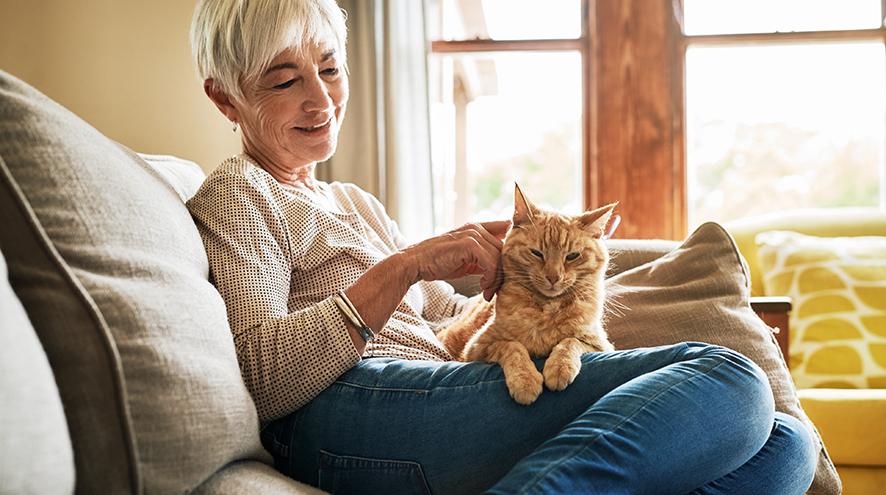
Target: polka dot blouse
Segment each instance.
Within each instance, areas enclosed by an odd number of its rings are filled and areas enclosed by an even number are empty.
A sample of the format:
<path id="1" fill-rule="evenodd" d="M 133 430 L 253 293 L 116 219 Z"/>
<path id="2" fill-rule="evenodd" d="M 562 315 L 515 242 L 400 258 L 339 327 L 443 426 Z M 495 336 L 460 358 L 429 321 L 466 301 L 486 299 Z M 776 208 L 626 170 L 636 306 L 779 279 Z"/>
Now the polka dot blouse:
<path id="1" fill-rule="evenodd" d="M 255 401 L 261 420 L 266 421 L 289 414 L 307 403 L 363 357 L 384 356 L 416 360 L 450 360 L 434 332 L 462 310 L 467 299 L 443 282 L 419 282 L 411 287 L 384 328 L 359 356 L 347 332 L 344 317 L 330 296 L 354 283 L 368 268 L 406 245 L 405 240 L 378 200 L 353 184 L 319 183 L 328 201 L 323 203 L 295 188 L 283 185 L 243 154 L 224 161 L 206 180 L 187 205 L 200 231 L 208 256 L 213 281 L 225 302 L 243 378 Z"/>

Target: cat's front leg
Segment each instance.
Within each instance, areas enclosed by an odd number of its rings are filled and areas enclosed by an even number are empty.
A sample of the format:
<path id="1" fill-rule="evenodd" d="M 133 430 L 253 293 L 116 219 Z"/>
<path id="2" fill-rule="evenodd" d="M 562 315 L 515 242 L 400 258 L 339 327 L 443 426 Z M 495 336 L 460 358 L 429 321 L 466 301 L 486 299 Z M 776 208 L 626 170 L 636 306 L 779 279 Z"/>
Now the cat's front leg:
<path id="1" fill-rule="evenodd" d="M 509 392 L 512 398 L 517 402 L 524 405 L 532 404 L 542 392 L 543 376 L 539 373 L 530 357 L 526 348 L 521 344 L 515 341 L 497 341 L 489 344 L 486 350 L 486 361 L 499 363 L 502 367 Z"/>
<path id="2" fill-rule="evenodd" d="M 577 339 L 569 337 L 562 340 L 554 347 L 547 360 L 543 369 L 544 382 L 547 388 L 553 391 L 559 391 L 564 389 L 573 382 L 580 370 L 581 366 L 581 356 L 587 347 Z"/>

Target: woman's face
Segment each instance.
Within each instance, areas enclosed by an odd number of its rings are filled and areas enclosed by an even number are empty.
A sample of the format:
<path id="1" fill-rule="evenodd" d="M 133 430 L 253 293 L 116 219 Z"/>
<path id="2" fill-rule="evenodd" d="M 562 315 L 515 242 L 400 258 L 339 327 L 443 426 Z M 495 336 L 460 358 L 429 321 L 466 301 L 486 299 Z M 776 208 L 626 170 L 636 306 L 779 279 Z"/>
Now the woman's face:
<path id="1" fill-rule="evenodd" d="M 339 131 L 348 98 L 348 82 L 341 54 L 336 51 L 334 43 L 308 46 L 298 55 L 291 49 L 282 52 L 275 57 L 266 71 L 254 82 L 243 88 L 244 99 L 234 103 L 244 142 L 244 151 L 255 157 L 281 168 L 292 170 L 329 158 L 335 150 Z"/>

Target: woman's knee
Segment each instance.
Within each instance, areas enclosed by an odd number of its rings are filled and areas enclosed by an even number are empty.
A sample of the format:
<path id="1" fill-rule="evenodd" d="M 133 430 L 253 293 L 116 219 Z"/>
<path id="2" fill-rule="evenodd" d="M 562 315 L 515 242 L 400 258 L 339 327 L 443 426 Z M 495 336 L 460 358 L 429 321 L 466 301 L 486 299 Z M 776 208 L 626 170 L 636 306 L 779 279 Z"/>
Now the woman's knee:
<path id="1" fill-rule="evenodd" d="M 757 365 L 747 357 L 733 350 L 719 346 L 705 344 L 689 343 L 694 359 L 703 364 L 701 370 L 713 380 L 711 401 L 718 404 L 719 410 L 715 413 L 726 415 L 739 427 L 742 422 L 747 435 L 747 447 L 755 451 L 761 447 L 768 436 L 772 426 L 775 410 L 773 394 L 766 373 Z"/>
<path id="2" fill-rule="evenodd" d="M 772 436 L 773 440 L 772 444 L 776 451 L 779 458 L 772 461 L 782 466 L 786 474 L 785 478 L 792 481 L 798 488 L 804 491 L 812 483 L 818 458 L 819 447 L 810 430 L 798 419 L 783 413 L 776 413 Z"/>
<path id="3" fill-rule="evenodd" d="M 716 345 L 693 342 L 686 343 L 690 354 L 696 359 L 702 359 L 719 372 L 719 377 L 728 385 L 743 390 L 748 394 L 758 396 L 762 399 L 760 403 L 769 405 L 769 409 L 774 409 L 772 390 L 766 373 L 755 363 L 751 359 L 740 353 L 731 349 Z"/>

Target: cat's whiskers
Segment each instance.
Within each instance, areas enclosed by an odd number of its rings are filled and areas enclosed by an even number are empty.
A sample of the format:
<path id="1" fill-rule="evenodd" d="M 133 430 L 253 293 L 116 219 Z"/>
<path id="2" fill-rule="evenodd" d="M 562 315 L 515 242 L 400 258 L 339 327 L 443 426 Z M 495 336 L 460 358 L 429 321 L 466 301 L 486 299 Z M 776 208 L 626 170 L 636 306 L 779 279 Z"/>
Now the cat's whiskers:
<path id="1" fill-rule="evenodd" d="M 488 305 L 478 305 L 479 310 L 467 312 L 462 320 L 438 334 L 446 347 L 459 349 L 460 359 L 499 362 L 506 374 L 513 373 L 526 378 L 507 384 L 512 397 L 522 404 L 530 404 L 537 398 L 544 386 L 552 390 L 563 390 L 575 377 L 575 372 L 563 374 L 565 370 L 580 369 L 577 355 L 574 351 L 553 353 L 553 349 L 568 337 L 573 337 L 582 352 L 594 352 L 612 349 L 603 325 L 606 314 L 620 311 L 624 306 L 616 301 L 607 302 L 608 290 L 602 283 L 608 260 L 606 245 L 596 241 L 608 221 L 613 205 L 586 212 L 579 216 L 568 216 L 536 209 L 516 190 L 515 195 L 515 215 L 513 225 L 503 243 L 501 268 L 504 282 L 494 304 L 494 313 L 490 314 Z M 527 356 L 547 357 L 543 374 Z M 566 257 L 577 251 L 588 254 L 581 262 L 574 263 Z"/>

